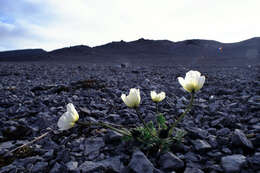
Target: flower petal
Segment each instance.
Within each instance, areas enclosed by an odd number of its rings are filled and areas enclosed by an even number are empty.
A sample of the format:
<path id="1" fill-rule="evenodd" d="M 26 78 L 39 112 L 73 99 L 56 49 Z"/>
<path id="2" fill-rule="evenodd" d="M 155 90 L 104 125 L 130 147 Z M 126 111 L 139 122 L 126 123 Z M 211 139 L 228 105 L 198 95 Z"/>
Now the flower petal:
<path id="1" fill-rule="evenodd" d="M 67 104 L 67 112 L 69 112 L 71 114 L 73 121 L 77 121 L 79 118 L 78 112 L 76 110 L 73 104 L 72 103 L 68 103 L 70 104 Z"/>
<path id="2" fill-rule="evenodd" d="M 201 76 L 199 79 L 199 83 L 198 81 L 199 85 L 200 89 L 199 87 L 200 90 L 203 86 L 205 82 L 205 76 Z"/>
<path id="3" fill-rule="evenodd" d="M 186 85 L 185 81 L 182 77 L 178 77 L 178 80 L 182 87 L 184 87 Z"/>
<path id="4" fill-rule="evenodd" d="M 160 97 L 160 101 L 164 100 L 166 96 L 165 92 L 161 92 L 159 95 Z"/>
<path id="5" fill-rule="evenodd" d="M 150 94 L 150 95 L 153 101 L 154 98 L 155 100 L 156 95 L 157 95 L 155 91 L 151 91 Z"/>
<path id="6" fill-rule="evenodd" d="M 72 120 L 71 122 L 71 117 L 68 112 L 65 112 L 59 119 L 57 124 L 60 130 L 67 130 L 73 127 L 74 124 Z"/>

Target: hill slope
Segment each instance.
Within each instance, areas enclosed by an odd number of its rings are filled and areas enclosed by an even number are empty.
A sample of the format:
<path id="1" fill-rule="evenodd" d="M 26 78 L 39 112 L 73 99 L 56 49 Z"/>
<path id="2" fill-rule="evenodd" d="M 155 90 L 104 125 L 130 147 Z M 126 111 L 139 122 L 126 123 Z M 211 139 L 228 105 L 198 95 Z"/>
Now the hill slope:
<path id="1" fill-rule="evenodd" d="M 79 46 L 67 47 L 49 52 L 47 52 L 41 49 L 31 49 L 0 52 L 0 61 L 52 61 L 56 62 L 67 61 L 78 61 L 99 63 L 159 63 L 163 64 L 167 63 L 182 64 L 226 64 L 234 65 L 259 63 L 260 59 L 260 37 L 256 37 L 247 40 L 235 43 L 223 43 L 211 40 L 203 40 L 197 39 L 174 42 L 167 40 L 148 40 L 142 38 L 138 40 L 129 42 L 122 41 L 109 43 L 104 45 L 98 46 L 92 48 L 88 46 L 80 45 Z"/>

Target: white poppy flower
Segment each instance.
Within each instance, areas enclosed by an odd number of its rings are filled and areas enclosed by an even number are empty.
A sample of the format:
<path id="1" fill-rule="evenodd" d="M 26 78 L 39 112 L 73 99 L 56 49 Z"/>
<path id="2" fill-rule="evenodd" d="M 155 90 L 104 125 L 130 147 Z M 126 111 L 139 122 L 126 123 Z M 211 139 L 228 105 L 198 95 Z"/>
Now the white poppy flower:
<path id="1" fill-rule="evenodd" d="M 139 106 L 141 100 L 140 93 L 139 89 L 131 88 L 128 96 L 127 96 L 124 94 L 121 95 L 121 98 L 126 105 L 131 108 L 135 108 Z"/>
<path id="2" fill-rule="evenodd" d="M 64 113 L 59 119 L 57 124 L 60 130 L 67 130 L 71 128 L 75 125 L 76 121 L 78 121 L 79 117 L 78 113 L 75 108 L 73 104 L 72 103 L 68 103 L 70 104 L 67 104 L 67 112 Z"/>
<path id="3" fill-rule="evenodd" d="M 201 73 L 197 71 L 192 71 L 192 70 L 188 72 L 187 72 L 184 80 L 182 77 L 178 77 L 178 80 L 179 82 L 186 91 L 191 92 L 195 91 L 195 92 L 199 90 L 203 87 L 205 80 L 205 76 L 201 76 Z"/>
<path id="4" fill-rule="evenodd" d="M 166 95 L 165 92 L 162 92 L 158 94 L 154 91 L 151 91 L 150 96 L 151 94 L 151 98 L 154 102 L 158 102 L 156 103 L 163 101 L 161 100 L 165 99 Z"/>

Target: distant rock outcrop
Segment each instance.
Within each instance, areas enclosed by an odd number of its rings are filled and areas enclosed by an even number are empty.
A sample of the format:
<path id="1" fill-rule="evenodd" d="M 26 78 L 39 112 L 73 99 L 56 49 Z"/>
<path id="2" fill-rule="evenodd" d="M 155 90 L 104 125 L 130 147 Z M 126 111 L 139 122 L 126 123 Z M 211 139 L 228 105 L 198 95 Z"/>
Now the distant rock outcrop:
<path id="1" fill-rule="evenodd" d="M 3 61 L 37 61 L 44 60 L 47 54 L 47 52 L 45 50 L 41 49 L 23 49 L 25 50 L 20 50 L 8 51 L 0 52 L 0 62 Z"/>
<path id="2" fill-rule="evenodd" d="M 190 65 L 213 64 L 235 65 L 254 64 L 260 62 L 260 36 L 236 43 L 223 43 L 212 40 L 206 40 L 196 39 L 174 42 L 167 40 L 148 40 L 142 38 L 138 40 L 128 42 L 122 41 L 109 43 L 101 46 L 91 47 L 83 45 L 68 47 L 47 52 L 41 49 L 31 49 L 0 52 L 0 61 L 52 61 L 56 62 L 65 61 L 99 63 L 151 63 L 170 64 L 168 63 L 177 64 L 192 64 Z"/>

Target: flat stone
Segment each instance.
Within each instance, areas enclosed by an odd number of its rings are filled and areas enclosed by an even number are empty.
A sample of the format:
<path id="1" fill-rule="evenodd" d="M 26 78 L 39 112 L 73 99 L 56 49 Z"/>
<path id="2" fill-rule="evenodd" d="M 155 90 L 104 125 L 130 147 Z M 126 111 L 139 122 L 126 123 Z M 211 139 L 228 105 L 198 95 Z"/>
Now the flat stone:
<path id="1" fill-rule="evenodd" d="M 98 137 L 93 139 L 90 138 L 85 141 L 85 148 L 84 153 L 85 155 L 89 155 L 90 153 L 95 152 L 99 153 L 100 149 L 105 146 L 105 143 L 102 137 Z"/>
<path id="2" fill-rule="evenodd" d="M 11 164 L 3 167 L 1 167 L 0 172 L 0 173 L 4 173 L 15 172 L 17 171 L 17 166 Z"/>
<path id="3" fill-rule="evenodd" d="M 242 155 L 238 154 L 234 154 L 236 155 L 225 156 L 221 158 L 221 165 L 226 173 L 239 173 L 244 163 L 245 165 L 246 161 L 246 157 Z"/>
<path id="4" fill-rule="evenodd" d="M 52 168 L 51 167 L 50 173 L 58 173 L 62 172 L 62 167 L 57 161 Z"/>
<path id="5" fill-rule="evenodd" d="M 121 162 L 120 157 L 116 156 L 116 157 L 109 158 L 105 160 L 100 161 L 99 163 L 100 163 L 107 169 L 109 169 L 113 171 L 113 172 L 120 173 L 121 171 L 124 167 L 123 163 Z"/>
<path id="6" fill-rule="evenodd" d="M 76 170 L 78 166 L 78 162 L 76 161 L 69 161 L 71 162 L 67 162 L 66 165 L 66 166 L 70 172 L 71 171 Z"/>
<path id="7" fill-rule="evenodd" d="M 160 157 L 159 164 L 161 169 L 163 169 L 165 171 L 170 171 L 179 170 L 183 168 L 184 168 L 184 162 L 175 155 L 172 153 L 168 152 L 166 153 L 161 156 Z"/>
<path id="8" fill-rule="evenodd" d="M 254 148 L 252 143 L 251 141 L 247 139 L 246 135 L 240 130 L 239 129 L 235 129 L 235 131 L 232 137 L 232 143 L 235 147 L 236 146 L 247 148 L 252 149 Z"/>
<path id="9" fill-rule="evenodd" d="M 105 137 L 105 141 L 107 144 L 121 142 L 121 138 L 124 136 L 122 134 L 109 130 Z"/>
<path id="10" fill-rule="evenodd" d="M 82 171 L 82 173 L 87 173 L 96 171 L 97 172 L 104 172 L 104 168 L 105 169 L 102 164 L 96 162 L 90 161 L 86 161 L 84 162 L 79 166 L 78 170 Z"/>
<path id="11" fill-rule="evenodd" d="M 189 127 L 191 128 L 186 128 L 187 132 L 188 130 L 188 134 L 191 138 L 195 139 L 199 138 L 202 139 L 206 139 L 208 135 L 208 132 L 205 130 L 199 128 L 193 127 Z"/>
<path id="12" fill-rule="evenodd" d="M 196 140 L 194 140 L 192 141 L 193 145 L 197 151 L 203 151 L 201 152 L 206 151 L 210 149 L 211 149 L 210 143 L 209 145 L 208 142 L 198 139 Z"/>
<path id="13" fill-rule="evenodd" d="M 130 170 L 134 172 L 135 173 L 153 173 L 154 169 L 155 169 L 153 165 L 144 154 L 140 151 L 135 151 L 132 156 L 131 160 L 128 166 Z"/>
<path id="14" fill-rule="evenodd" d="M 84 172 L 82 173 L 95 172 L 102 172 L 111 171 L 116 173 L 120 173 L 123 168 L 124 167 L 122 162 L 120 161 L 120 157 L 116 156 L 118 157 L 115 157 L 100 161 L 96 162 L 92 161 L 86 161 L 79 166 L 78 170 Z"/>
<path id="15" fill-rule="evenodd" d="M 44 169 L 45 171 L 48 167 L 48 162 L 37 162 L 33 167 L 31 171 L 33 173 L 42 172 L 43 171 L 44 173 Z"/>
<path id="16" fill-rule="evenodd" d="M 249 163 L 251 164 L 254 169 L 259 170 L 260 170 L 260 152 L 256 152 L 258 153 L 255 153 L 252 157 L 248 159 Z"/>
<path id="17" fill-rule="evenodd" d="M 200 170 L 202 169 L 196 168 L 191 168 L 187 167 L 184 172 L 185 173 L 204 173 L 204 171 Z"/>
<path id="18" fill-rule="evenodd" d="M 227 136 L 231 133 L 230 129 L 226 128 L 223 128 L 217 131 L 217 136 Z"/>

